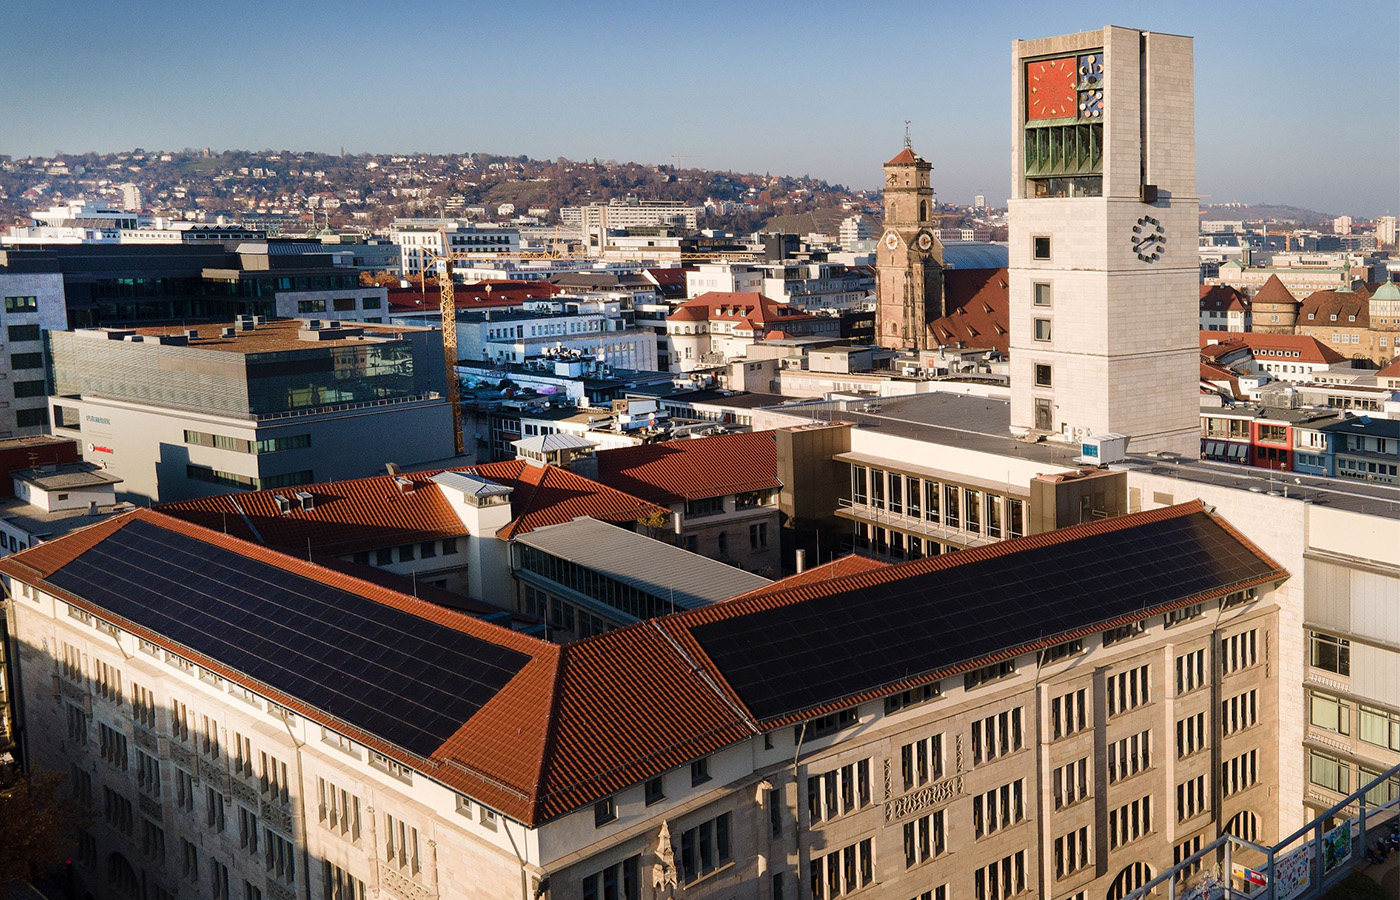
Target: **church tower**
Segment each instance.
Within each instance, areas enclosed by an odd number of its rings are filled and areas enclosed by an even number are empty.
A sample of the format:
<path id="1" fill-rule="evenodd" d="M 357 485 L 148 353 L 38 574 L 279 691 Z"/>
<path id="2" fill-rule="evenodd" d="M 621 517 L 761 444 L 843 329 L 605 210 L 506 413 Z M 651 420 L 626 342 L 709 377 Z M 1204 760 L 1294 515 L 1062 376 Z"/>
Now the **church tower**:
<path id="1" fill-rule="evenodd" d="M 927 322 L 942 316 L 942 296 L 943 249 L 933 224 L 934 197 L 930 178 L 932 166 L 913 152 L 906 137 L 905 148 L 885 165 L 884 230 L 876 250 L 877 286 L 876 343 L 886 347 L 906 349 L 925 349 L 936 344 L 928 335 Z"/>
<path id="2" fill-rule="evenodd" d="M 1199 317 L 1198 202 L 1195 179 L 1193 50 L 1190 38 L 1110 26 L 1098 31 L 1013 43 L 1013 125 L 1011 198 L 1009 204 L 1011 431 L 1071 441 L 1111 432 L 1128 435 L 1132 451 L 1168 450 L 1193 458 L 1199 453 Z"/>

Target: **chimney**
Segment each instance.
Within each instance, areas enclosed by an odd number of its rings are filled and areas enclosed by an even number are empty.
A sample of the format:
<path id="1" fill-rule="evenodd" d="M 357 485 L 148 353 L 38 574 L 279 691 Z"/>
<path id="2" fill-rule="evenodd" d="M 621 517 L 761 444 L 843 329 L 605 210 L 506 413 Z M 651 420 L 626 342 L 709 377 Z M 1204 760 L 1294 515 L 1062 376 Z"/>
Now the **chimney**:
<path id="1" fill-rule="evenodd" d="M 87 513 L 88 516 L 93 517 L 99 515 L 99 509 L 98 504 L 94 499 L 93 501 L 89 501 Z"/>
<path id="2" fill-rule="evenodd" d="M 279 494 L 274 494 L 274 501 L 280 515 L 285 515 L 291 512 L 291 502 L 286 496 Z"/>
<path id="3" fill-rule="evenodd" d="M 795 574 L 801 574 L 805 571 L 806 553 L 805 549 L 796 549 L 795 568 Z"/>
<path id="4" fill-rule="evenodd" d="M 396 476 L 400 474 L 401 470 L 398 464 L 391 462 L 386 462 L 386 471 L 389 476 Z"/>
<path id="5" fill-rule="evenodd" d="M 408 478 L 397 474 L 394 478 L 395 483 L 400 493 L 410 493 L 413 489 L 413 482 Z"/>

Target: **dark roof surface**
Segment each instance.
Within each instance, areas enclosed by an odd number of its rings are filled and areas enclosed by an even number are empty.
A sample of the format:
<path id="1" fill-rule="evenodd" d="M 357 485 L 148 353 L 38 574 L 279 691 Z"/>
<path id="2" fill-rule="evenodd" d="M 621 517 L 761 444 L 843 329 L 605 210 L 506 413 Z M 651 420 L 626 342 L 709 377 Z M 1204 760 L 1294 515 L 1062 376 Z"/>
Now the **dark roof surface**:
<path id="1" fill-rule="evenodd" d="M 883 685 L 894 685 L 913 676 L 935 673 L 1081 629 L 1126 617 L 1137 618 L 1187 598 L 1224 591 L 1276 572 L 1278 567 L 1247 546 L 1199 508 L 1191 513 L 1040 545 L 1025 539 L 995 545 L 1004 552 L 964 562 L 962 553 L 877 570 L 877 583 L 822 592 L 800 603 L 777 604 L 689 627 L 690 633 L 746 707 L 761 722 L 777 720 Z M 717 606 L 717 610 L 740 609 L 740 602 Z"/>

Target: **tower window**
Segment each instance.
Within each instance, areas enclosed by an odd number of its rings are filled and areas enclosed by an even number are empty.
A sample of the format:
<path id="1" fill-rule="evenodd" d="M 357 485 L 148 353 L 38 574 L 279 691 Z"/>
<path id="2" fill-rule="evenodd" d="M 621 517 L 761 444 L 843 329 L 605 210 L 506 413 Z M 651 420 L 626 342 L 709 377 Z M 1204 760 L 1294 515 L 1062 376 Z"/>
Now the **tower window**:
<path id="1" fill-rule="evenodd" d="M 1033 305 L 1045 307 L 1051 306 L 1052 296 L 1051 284 L 1047 283 L 1033 283 Z"/>
<path id="2" fill-rule="evenodd" d="M 1036 386 L 1045 387 L 1051 387 L 1053 383 L 1052 372 L 1052 367 L 1048 364 L 1035 364 L 1035 382 Z"/>
<path id="3" fill-rule="evenodd" d="M 1052 337 L 1052 327 L 1050 319 L 1042 318 L 1036 318 L 1034 321 L 1034 339 L 1038 341 L 1050 341 Z"/>
<path id="4" fill-rule="evenodd" d="M 1051 242 L 1049 236 L 1035 236 L 1033 239 L 1033 258 L 1037 260 L 1049 260 L 1051 257 Z"/>

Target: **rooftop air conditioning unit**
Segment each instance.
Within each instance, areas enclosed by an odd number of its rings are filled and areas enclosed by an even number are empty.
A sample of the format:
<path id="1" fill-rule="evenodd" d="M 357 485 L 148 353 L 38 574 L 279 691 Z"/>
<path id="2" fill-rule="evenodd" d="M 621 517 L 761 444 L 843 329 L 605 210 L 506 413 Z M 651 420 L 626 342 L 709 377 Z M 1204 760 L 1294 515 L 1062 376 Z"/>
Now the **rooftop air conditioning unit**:
<path id="1" fill-rule="evenodd" d="M 1075 462 L 1097 466 L 1104 466 L 1119 462 L 1126 458 L 1126 451 L 1130 436 L 1114 433 L 1106 433 L 1098 435 L 1087 436 L 1081 439 L 1081 455 L 1075 458 Z"/>
<path id="2" fill-rule="evenodd" d="M 226 338 L 231 338 L 235 337 L 237 332 L 235 328 L 230 326 L 221 328 L 221 337 Z"/>
<path id="3" fill-rule="evenodd" d="M 298 491 L 293 495 L 300 509 L 305 510 L 313 509 L 315 505 L 315 500 L 314 495 L 306 491 Z"/>
<path id="4" fill-rule="evenodd" d="M 274 501 L 279 513 L 283 515 L 287 514 L 291 512 L 291 501 L 286 496 L 279 494 L 274 494 Z"/>

